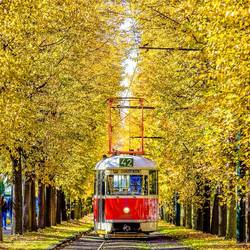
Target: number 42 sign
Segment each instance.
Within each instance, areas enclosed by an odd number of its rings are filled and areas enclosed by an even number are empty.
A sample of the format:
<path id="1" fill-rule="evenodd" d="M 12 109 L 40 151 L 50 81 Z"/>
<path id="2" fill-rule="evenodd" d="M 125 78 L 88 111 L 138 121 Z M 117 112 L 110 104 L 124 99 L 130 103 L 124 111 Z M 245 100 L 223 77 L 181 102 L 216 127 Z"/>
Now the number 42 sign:
<path id="1" fill-rule="evenodd" d="M 133 158 L 120 158 L 119 161 L 119 166 L 122 167 L 133 167 Z"/>

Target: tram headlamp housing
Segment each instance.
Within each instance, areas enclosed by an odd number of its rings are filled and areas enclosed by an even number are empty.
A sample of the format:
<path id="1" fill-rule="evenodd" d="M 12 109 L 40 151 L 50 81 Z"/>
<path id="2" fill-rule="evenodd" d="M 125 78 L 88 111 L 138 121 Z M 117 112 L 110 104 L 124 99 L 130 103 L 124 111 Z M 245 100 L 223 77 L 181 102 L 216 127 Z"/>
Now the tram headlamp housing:
<path id="1" fill-rule="evenodd" d="M 123 212 L 127 214 L 128 212 L 129 214 L 130 210 L 128 207 L 124 207 Z"/>

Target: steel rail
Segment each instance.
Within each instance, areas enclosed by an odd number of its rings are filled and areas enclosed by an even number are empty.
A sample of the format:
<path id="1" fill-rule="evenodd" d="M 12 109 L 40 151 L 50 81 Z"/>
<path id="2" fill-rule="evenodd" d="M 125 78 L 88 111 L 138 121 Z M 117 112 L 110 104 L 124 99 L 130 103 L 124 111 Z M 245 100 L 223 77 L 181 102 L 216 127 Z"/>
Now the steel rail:
<path id="1" fill-rule="evenodd" d="M 105 242 L 106 242 L 105 239 L 104 240 L 101 244 L 97 250 L 99 250 L 103 249 Z"/>

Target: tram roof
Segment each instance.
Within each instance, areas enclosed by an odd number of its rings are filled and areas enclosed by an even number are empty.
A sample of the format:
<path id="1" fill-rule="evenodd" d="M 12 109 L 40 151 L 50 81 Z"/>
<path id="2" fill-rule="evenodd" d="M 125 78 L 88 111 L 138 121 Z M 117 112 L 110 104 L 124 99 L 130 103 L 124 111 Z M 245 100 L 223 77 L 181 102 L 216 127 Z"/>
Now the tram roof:
<path id="1" fill-rule="evenodd" d="M 133 160 L 133 167 L 125 167 L 125 168 L 146 169 L 156 169 L 156 163 L 153 161 L 144 157 L 133 155 L 118 155 L 116 156 L 112 156 L 104 159 L 100 161 L 96 164 L 95 170 L 102 170 L 111 169 L 124 168 L 120 166 L 120 159 L 123 158 L 132 158 Z"/>

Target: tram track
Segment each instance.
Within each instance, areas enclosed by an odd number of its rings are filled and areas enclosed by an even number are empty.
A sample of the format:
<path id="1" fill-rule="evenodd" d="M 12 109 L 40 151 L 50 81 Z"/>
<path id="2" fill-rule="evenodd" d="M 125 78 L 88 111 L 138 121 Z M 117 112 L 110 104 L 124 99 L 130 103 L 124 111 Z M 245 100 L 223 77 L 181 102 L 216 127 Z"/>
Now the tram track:
<path id="1" fill-rule="evenodd" d="M 81 250 L 79 249 L 88 250 L 117 250 L 115 249 L 124 250 L 154 250 L 159 249 L 163 250 L 167 249 L 176 250 L 189 250 L 190 248 L 184 246 L 177 241 L 164 235 L 157 235 L 152 237 L 144 238 L 108 238 L 108 239 L 103 236 L 94 235 L 92 231 L 91 233 L 85 234 L 78 238 L 72 241 L 66 243 L 53 249 L 68 250 Z"/>
<path id="2" fill-rule="evenodd" d="M 92 234 L 83 234 L 82 236 L 72 241 L 67 242 L 53 249 L 66 250 L 76 250 L 80 249 L 87 250 L 102 250 L 105 243 L 105 239 L 101 237 L 90 235 Z"/>

